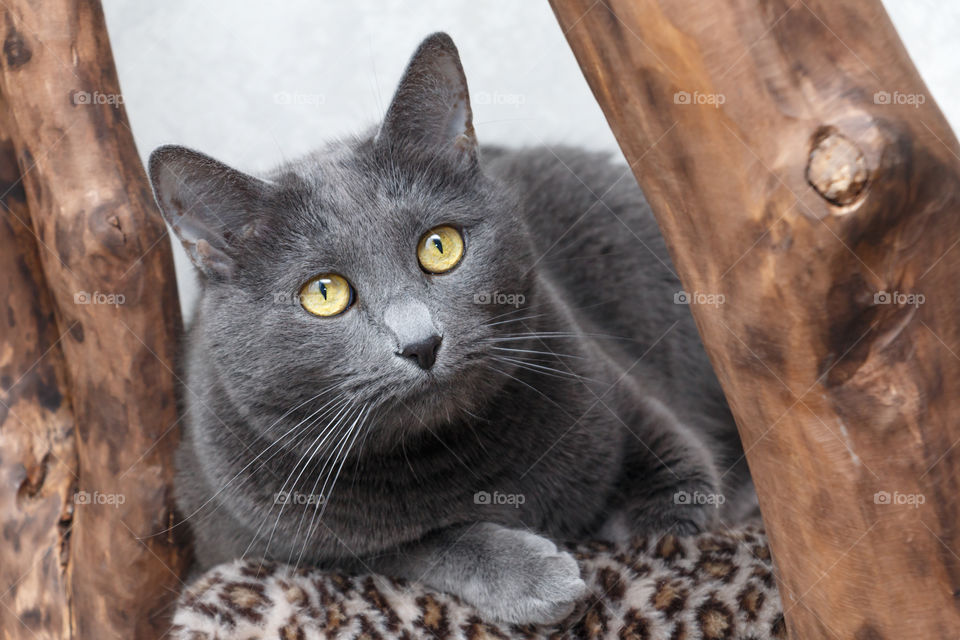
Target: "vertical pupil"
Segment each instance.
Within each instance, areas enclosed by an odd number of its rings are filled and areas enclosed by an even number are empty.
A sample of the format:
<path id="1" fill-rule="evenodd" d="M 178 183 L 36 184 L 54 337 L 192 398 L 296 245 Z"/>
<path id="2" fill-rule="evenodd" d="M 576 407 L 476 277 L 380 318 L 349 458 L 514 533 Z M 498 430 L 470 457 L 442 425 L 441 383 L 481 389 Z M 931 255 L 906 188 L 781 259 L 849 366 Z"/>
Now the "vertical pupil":
<path id="1" fill-rule="evenodd" d="M 433 244 L 440 253 L 443 254 L 443 246 L 441 241 L 439 237 L 437 236 L 433 236 L 435 237 L 431 238 Z"/>
<path id="2" fill-rule="evenodd" d="M 327 301 L 327 289 L 324 283 L 320 281 L 319 286 L 319 290 L 325 301 L 326 299 Z"/>

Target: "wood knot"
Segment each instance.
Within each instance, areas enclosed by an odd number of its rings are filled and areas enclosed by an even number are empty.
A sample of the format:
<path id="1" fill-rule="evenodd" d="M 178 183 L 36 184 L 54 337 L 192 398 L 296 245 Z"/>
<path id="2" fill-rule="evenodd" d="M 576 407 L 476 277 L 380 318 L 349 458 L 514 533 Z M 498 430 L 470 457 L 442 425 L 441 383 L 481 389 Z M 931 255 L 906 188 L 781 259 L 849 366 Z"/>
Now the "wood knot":
<path id="1" fill-rule="evenodd" d="M 21 34 L 12 27 L 8 27 L 7 33 L 3 43 L 3 50 L 6 62 L 7 68 L 11 70 L 18 68 L 29 62 L 32 56 L 32 51 Z"/>
<path id="2" fill-rule="evenodd" d="M 869 174 L 863 153 L 852 140 L 833 130 L 821 129 L 815 137 L 813 146 L 809 156 L 806 174 L 807 180 L 821 196 L 834 205 L 843 206 L 850 205 L 859 199 L 863 193 L 867 184 Z"/>

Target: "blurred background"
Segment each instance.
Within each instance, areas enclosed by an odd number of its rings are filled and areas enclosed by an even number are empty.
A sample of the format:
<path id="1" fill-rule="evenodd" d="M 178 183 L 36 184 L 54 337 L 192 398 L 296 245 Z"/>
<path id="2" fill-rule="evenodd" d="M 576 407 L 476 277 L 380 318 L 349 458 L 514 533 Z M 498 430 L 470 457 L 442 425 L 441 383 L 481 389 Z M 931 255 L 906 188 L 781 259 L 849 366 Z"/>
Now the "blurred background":
<path id="1" fill-rule="evenodd" d="M 619 152 L 546 0 L 419 0 L 356 0 L 349 2 L 282 0 L 267 4 L 245 0 L 166 0 L 154 4 L 137 0 L 104 0 L 103 4 L 128 115 L 143 161 L 156 146 L 171 142 L 199 149 L 241 170 L 256 172 L 311 150 L 329 139 L 358 132 L 380 120 L 410 55 L 424 35 L 440 30 L 447 31 L 458 45 L 470 88 L 478 140 L 512 145 L 569 144 Z M 883 1 L 925 82 L 956 131 L 960 124 L 960 3 L 952 0 L 887 0 Z M 190 265 L 178 242 L 174 242 L 178 279 L 185 318 L 189 318 L 198 291 Z"/>

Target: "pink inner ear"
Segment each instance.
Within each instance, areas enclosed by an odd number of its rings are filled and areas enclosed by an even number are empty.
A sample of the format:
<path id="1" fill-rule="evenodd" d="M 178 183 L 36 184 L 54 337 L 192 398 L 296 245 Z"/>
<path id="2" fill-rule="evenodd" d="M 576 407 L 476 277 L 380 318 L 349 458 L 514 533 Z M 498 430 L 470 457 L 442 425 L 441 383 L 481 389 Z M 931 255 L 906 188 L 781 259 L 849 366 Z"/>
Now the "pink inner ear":
<path id="1" fill-rule="evenodd" d="M 411 59 L 374 141 L 390 138 L 412 142 L 424 146 L 443 148 L 453 148 L 462 153 L 475 154 L 477 146 L 467 85 L 455 46 L 446 34 L 434 34 L 423 41 Z"/>
<path id="2" fill-rule="evenodd" d="M 446 139 L 452 140 L 455 148 L 464 151 L 468 151 L 476 146 L 476 141 L 472 121 L 470 107 L 468 102 L 465 97 L 456 101 L 451 110 L 451 116 L 445 134 Z"/>
<path id="3" fill-rule="evenodd" d="M 468 91 L 455 58 L 446 55 L 437 61 L 440 73 L 444 79 L 447 88 L 451 90 L 451 104 L 447 122 L 443 132 L 445 140 L 450 140 L 456 148 L 466 150 L 476 145 L 475 135 L 472 123 L 472 112 L 469 100 Z"/>

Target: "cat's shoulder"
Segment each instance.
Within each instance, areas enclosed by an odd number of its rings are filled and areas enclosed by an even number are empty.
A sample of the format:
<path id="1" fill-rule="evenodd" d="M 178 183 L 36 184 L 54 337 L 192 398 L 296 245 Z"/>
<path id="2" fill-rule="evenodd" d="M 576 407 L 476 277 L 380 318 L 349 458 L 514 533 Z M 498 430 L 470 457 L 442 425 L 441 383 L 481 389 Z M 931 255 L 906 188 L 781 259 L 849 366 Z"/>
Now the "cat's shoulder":
<path id="1" fill-rule="evenodd" d="M 524 215 L 530 223 L 567 225 L 602 200 L 602 208 L 614 211 L 643 227 L 650 216 L 647 203 L 628 166 L 612 153 L 569 146 L 536 146 L 514 149 L 503 147 L 483 147 L 481 159 L 482 165 L 489 176 L 498 180 L 515 191 L 523 204 Z"/>

